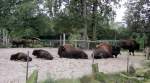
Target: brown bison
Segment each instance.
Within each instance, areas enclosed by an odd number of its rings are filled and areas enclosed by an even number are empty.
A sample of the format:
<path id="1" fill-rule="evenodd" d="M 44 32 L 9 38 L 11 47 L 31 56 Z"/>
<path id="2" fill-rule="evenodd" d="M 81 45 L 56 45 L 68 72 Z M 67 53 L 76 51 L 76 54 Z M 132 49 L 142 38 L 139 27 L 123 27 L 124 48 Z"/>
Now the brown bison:
<path id="1" fill-rule="evenodd" d="M 28 57 L 28 55 L 24 53 L 21 52 L 14 54 L 11 55 L 10 60 L 18 61 L 18 60 L 27 62 L 25 61 L 29 60 L 27 61 L 32 61 L 32 58 L 30 57 Z"/>
<path id="2" fill-rule="evenodd" d="M 92 57 L 96 59 L 107 58 L 113 58 L 112 51 L 112 46 L 110 44 L 106 43 L 102 42 L 104 43 L 100 43 L 100 44 L 96 46 L 96 48 L 92 54 Z"/>
<path id="3" fill-rule="evenodd" d="M 129 40 L 120 40 L 120 42 L 119 43 L 121 48 L 129 50 L 129 51 L 130 56 L 132 52 L 133 56 L 134 56 L 134 52 L 135 50 L 139 50 L 139 42 L 138 44 L 135 40 L 131 39 L 127 39 Z"/>
<path id="4" fill-rule="evenodd" d="M 81 59 L 88 59 L 88 55 L 83 51 L 81 49 L 75 48 L 70 44 L 67 44 L 63 46 L 60 46 L 58 50 L 58 54 L 60 57 L 61 58 L 68 58 Z"/>
<path id="5" fill-rule="evenodd" d="M 34 50 L 32 54 L 33 55 L 37 57 L 37 58 L 41 58 L 49 60 L 52 60 L 53 58 L 53 57 L 49 52 L 45 50 L 40 49 L 38 50 Z"/>

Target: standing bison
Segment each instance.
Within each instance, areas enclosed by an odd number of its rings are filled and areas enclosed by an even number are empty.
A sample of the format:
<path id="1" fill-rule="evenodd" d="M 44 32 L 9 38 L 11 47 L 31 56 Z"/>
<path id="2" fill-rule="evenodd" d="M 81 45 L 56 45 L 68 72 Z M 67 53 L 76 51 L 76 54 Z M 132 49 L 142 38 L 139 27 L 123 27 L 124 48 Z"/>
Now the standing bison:
<path id="1" fill-rule="evenodd" d="M 93 51 L 92 56 L 92 57 L 96 59 L 107 58 L 113 58 L 112 51 L 112 46 L 110 44 L 106 43 L 99 43 L 101 44 L 97 45 L 95 50 Z"/>
<path id="2" fill-rule="evenodd" d="M 129 50 L 129 51 L 130 56 L 132 52 L 133 56 L 134 56 L 134 52 L 135 50 L 139 50 L 139 42 L 138 44 L 135 40 L 129 39 L 127 40 L 120 40 L 120 42 L 119 43 L 121 48 Z"/>
<path id="3" fill-rule="evenodd" d="M 20 52 L 19 53 L 13 54 L 11 55 L 10 60 L 19 61 L 17 60 L 24 61 L 26 62 L 28 59 L 28 61 L 32 61 L 32 58 L 27 55 L 27 54 Z"/>
<path id="4" fill-rule="evenodd" d="M 45 50 L 40 49 L 38 50 L 34 50 L 32 54 L 33 55 L 37 57 L 37 58 L 41 58 L 49 60 L 52 60 L 53 58 L 53 57 L 49 52 Z"/>
<path id="5" fill-rule="evenodd" d="M 60 57 L 61 58 L 68 58 L 81 59 L 88 59 L 88 55 L 83 51 L 81 49 L 75 48 L 70 44 L 67 44 L 63 46 L 60 46 L 58 50 L 58 54 Z"/>

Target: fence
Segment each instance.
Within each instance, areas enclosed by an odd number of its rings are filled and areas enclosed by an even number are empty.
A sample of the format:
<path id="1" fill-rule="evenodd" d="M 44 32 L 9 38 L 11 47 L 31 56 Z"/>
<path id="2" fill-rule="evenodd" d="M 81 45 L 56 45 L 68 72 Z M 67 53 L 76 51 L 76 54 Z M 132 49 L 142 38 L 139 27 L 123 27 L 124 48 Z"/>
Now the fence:
<path id="1" fill-rule="evenodd" d="M 85 49 L 90 49 L 95 48 L 96 45 L 102 42 L 107 42 L 113 45 L 115 45 L 120 41 L 118 40 L 98 40 L 94 41 L 88 40 L 73 40 L 69 41 L 71 40 L 66 40 L 65 43 L 69 44 L 73 44 L 76 48 L 77 47 Z M 62 46 L 64 41 L 60 40 L 59 40 L 41 40 L 42 45 L 45 47 L 59 47 L 61 44 Z"/>

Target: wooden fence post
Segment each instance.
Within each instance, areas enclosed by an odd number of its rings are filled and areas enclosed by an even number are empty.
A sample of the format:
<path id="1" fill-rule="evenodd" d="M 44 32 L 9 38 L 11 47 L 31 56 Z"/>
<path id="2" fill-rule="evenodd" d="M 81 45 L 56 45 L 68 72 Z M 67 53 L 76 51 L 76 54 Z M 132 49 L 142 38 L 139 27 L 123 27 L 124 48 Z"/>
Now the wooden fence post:
<path id="1" fill-rule="evenodd" d="M 127 74 L 129 71 L 129 53 L 127 56 Z"/>
<path id="2" fill-rule="evenodd" d="M 29 52 L 28 50 L 27 58 L 27 62 L 26 75 L 26 83 L 28 79 L 28 73 L 29 61 Z"/>
<path id="3" fill-rule="evenodd" d="M 63 34 L 63 45 L 65 45 L 66 38 L 66 34 L 64 32 Z"/>

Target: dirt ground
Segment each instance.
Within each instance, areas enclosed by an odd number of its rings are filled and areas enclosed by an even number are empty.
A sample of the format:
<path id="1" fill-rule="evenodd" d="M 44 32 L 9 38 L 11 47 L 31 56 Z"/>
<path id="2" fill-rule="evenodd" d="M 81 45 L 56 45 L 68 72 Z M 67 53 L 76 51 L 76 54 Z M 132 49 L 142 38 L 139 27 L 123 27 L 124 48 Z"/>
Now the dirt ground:
<path id="1" fill-rule="evenodd" d="M 0 83 L 25 83 L 26 73 L 26 62 L 14 61 L 10 61 L 10 55 L 18 52 L 22 52 L 26 53 L 29 51 L 31 57 L 33 58 L 32 62 L 29 63 L 29 76 L 33 70 L 38 70 L 38 76 L 39 80 L 47 79 L 45 78 L 49 76 L 50 76 L 55 79 L 68 78 L 75 78 L 80 77 L 84 75 L 91 74 L 92 70 L 91 66 L 92 62 L 92 58 L 90 56 L 92 52 L 92 50 L 85 50 L 85 52 L 89 55 L 89 59 L 73 59 L 59 58 L 57 54 L 57 48 L 8 48 L 2 49 L 1 47 L 0 52 Z M 127 58 L 128 52 L 122 52 L 122 54 L 117 57 L 119 58 L 103 59 L 99 59 L 95 60 L 95 63 L 98 63 L 99 67 L 99 71 L 106 73 L 113 73 L 122 71 L 126 71 L 127 67 Z M 43 49 L 48 51 L 55 57 L 54 60 L 50 60 L 38 59 L 32 55 L 32 51 L 35 49 Z M 132 65 L 136 68 L 138 68 L 142 67 L 141 63 L 142 63 L 145 58 L 144 59 L 144 54 L 139 52 L 134 54 L 137 56 L 130 56 L 130 64 L 134 64 Z"/>

